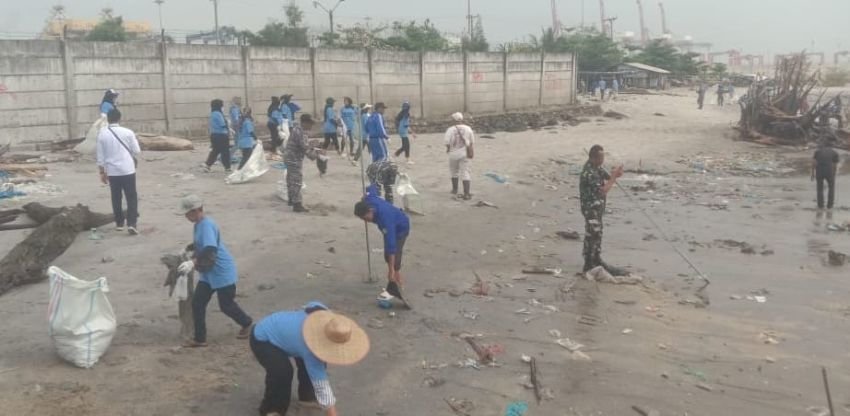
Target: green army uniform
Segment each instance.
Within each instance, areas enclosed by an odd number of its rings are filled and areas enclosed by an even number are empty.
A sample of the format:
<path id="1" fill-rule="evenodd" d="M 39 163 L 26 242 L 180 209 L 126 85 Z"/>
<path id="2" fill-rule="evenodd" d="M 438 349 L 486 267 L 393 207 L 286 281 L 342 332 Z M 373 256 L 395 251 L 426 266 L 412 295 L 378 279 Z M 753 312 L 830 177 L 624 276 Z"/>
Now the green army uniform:
<path id="1" fill-rule="evenodd" d="M 581 210 L 585 220 L 586 233 L 583 246 L 584 272 L 603 264 L 601 258 L 603 227 L 603 215 L 605 211 L 606 196 L 603 192 L 604 182 L 612 177 L 601 167 L 595 167 L 589 160 L 585 165 L 580 175 L 580 190 Z"/>

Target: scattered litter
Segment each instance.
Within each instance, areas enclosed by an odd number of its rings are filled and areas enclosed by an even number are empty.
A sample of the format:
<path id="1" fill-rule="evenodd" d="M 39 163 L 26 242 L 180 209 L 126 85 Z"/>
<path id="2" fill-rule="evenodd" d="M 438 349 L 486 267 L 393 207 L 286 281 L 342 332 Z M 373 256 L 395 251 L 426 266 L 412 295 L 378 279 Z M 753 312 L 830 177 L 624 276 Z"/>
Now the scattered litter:
<path id="1" fill-rule="evenodd" d="M 524 416 L 528 410 L 528 404 L 525 402 L 520 402 L 518 401 L 516 402 L 509 403 L 505 410 L 504 416 Z"/>
<path id="2" fill-rule="evenodd" d="M 530 315 L 533 313 L 526 308 L 522 308 L 515 311 L 514 312 L 515 314 L 519 314 Z"/>
<path id="3" fill-rule="evenodd" d="M 530 274 L 540 274 L 558 276 L 562 274 L 563 270 L 559 268 L 545 268 L 537 266 L 527 269 L 523 269 L 521 273 Z"/>
<path id="4" fill-rule="evenodd" d="M 477 207 L 487 207 L 494 208 L 498 209 L 498 206 L 494 204 L 487 201 L 481 200 L 472 206 Z"/>
<path id="5" fill-rule="evenodd" d="M 559 330 L 555 329 L 551 329 L 550 331 L 549 329 L 549 335 L 555 338 L 561 338 L 561 333 Z"/>
<path id="6" fill-rule="evenodd" d="M 832 223 L 829 223 L 826 228 L 830 231 L 846 231 L 850 230 L 850 227 L 848 227 L 849 224 L 840 225 Z"/>
<path id="7" fill-rule="evenodd" d="M 474 272 L 475 276 L 475 280 L 469 292 L 476 296 L 489 296 L 489 283 L 481 279 L 477 272 Z"/>
<path id="8" fill-rule="evenodd" d="M 374 329 L 381 329 L 385 326 L 384 325 L 383 321 L 377 318 L 372 318 L 368 321 L 367 326 Z"/>
<path id="9" fill-rule="evenodd" d="M 447 363 L 435 363 L 437 364 L 426 362 L 428 361 L 424 360 L 421 363 L 421 368 L 424 370 L 437 370 L 445 368 L 449 367 Z"/>
<path id="10" fill-rule="evenodd" d="M 468 319 L 475 320 L 479 317 L 479 313 L 476 311 L 466 311 L 465 309 L 461 309 L 459 312 L 463 317 Z"/>
<path id="11" fill-rule="evenodd" d="M 767 363 L 771 363 L 771 364 L 776 362 L 776 359 L 773 357 L 768 356 L 764 358 Z"/>
<path id="12" fill-rule="evenodd" d="M 820 406 L 811 406 L 806 409 L 810 416 L 830 416 L 830 412 L 827 408 Z"/>
<path id="13" fill-rule="evenodd" d="M 515 238 L 518 240 L 524 240 L 527 238 L 523 235 L 517 235 Z"/>
<path id="14" fill-rule="evenodd" d="M 776 345 L 780 343 L 777 339 L 777 335 L 771 331 L 766 331 L 759 334 L 759 340 L 763 342 L 765 344 L 772 345 Z"/>
<path id="15" fill-rule="evenodd" d="M 545 189 L 553 191 L 557 191 L 558 189 L 558 187 L 554 185 L 548 184 L 544 186 Z"/>
<path id="16" fill-rule="evenodd" d="M 525 354 L 522 354 L 521 357 L 521 361 L 526 362 L 524 363 L 529 363 L 531 361 L 531 357 Z"/>
<path id="17" fill-rule="evenodd" d="M 571 352 L 578 351 L 584 347 L 584 345 L 574 341 L 568 338 L 562 338 L 557 340 L 554 342 Z"/>
<path id="18" fill-rule="evenodd" d="M 428 289 L 422 294 L 426 297 L 430 298 L 435 296 L 436 294 L 443 293 L 447 292 L 447 289 L 441 288 L 438 288 L 434 289 Z"/>
<path id="19" fill-rule="evenodd" d="M 603 283 L 620 284 L 635 285 L 643 282 L 643 277 L 635 275 L 621 276 L 613 276 L 602 266 L 597 266 L 589 271 L 584 275 L 587 280 Z"/>
<path id="20" fill-rule="evenodd" d="M 690 375 L 695 377 L 701 381 L 706 381 L 706 377 L 704 373 L 702 371 L 698 370 L 694 370 L 688 367 L 684 367 L 683 369 L 683 373 L 687 375 Z"/>
<path id="21" fill-rule="evenodd" d="M 106 257 L 102 257 L 101 262 L 105 264 L 114 262 L 114 258 L 111 256 L 104 256 Z"/>
<path id="22" fill-rule="evenodd" d="M 591 357 L 585 353 L 579 350 L 572 352 L 570 358 L 575 361 L 579 361 L 590 362 L 592 361 Z"/>
<path id="23" fill-rule="evenodd" d="M 97 228 L 92 228 L 90 232 L 89 239 L 92 240 L 102 240 L 103 238 L 103 236 L 98 232 Z"/>
<path id="24" fill-rule="evenodd" d="M 668 348 L 668 346 L 664 344 L 660 343 L 656 345 L 658 346 L 657 347 L 662 350 L 667 350 Z"/>
<path id="25" fill-rule="evenodd" d="M 714 388 L 704 383 L 698 383 L 697 382 L 696 387 L 705 391 L 712 392 Z"/>
<path id="26" fill-rule="evenodd" d="M 431 388 L 440 386 L 444 384 L 445 384 L 446 380 L 442 378 L 439 378 L 431 376 L 427 376 L 423 381 L 422 384 L 427 387 L 431 387 Z"/>
<path id="27" fill-rule="evenodd" d="M 580 234 L 576 231 L 570 230 L 566 230 L 568 231 L 560 231 L 556 232 L 556 235 L 564 239 L 569 240 L 579 240 L 580 238 Z"/>
<path id="28" fill-rule="evenodd" d="M 629 334 L 633 333 L 633 330 L 629 328 L 627 328 L 622 330 L 622 334 L 628 335 Z"/>
<path id="29" fill-rule="evenodd" d="M 829 250 L 828 255 L 828 261 L 831 266 L 842 266 L 846 263 L 847 259 L 847 255 L 843 253 L 831 250 Z"/>
<path id="30" fill-rule="evenodd" d="M 257 286 L 257 290 L 260 291 L 265 291 L 270 290 L 275 288 L 275 285 L 271 284 L 260 284 L 258 285 Z"/>
<path id="31" fill-rule="evenodd" d="M 507 176 L 503 176 L 492 172 L 489 172 L 484 175 L 485 176 L 492 179 L 498 183 L 503 184 L 507 183 L 508 182 L 508 178 Z"/>

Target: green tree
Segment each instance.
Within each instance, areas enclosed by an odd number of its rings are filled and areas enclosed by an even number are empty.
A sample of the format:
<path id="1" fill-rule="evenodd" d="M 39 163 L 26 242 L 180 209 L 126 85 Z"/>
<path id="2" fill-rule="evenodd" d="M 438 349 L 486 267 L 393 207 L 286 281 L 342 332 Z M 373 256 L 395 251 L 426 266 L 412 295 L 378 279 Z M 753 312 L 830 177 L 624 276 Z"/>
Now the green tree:
<path id="1" fill-rule="evenodd" d="M 700 55 L 696 53 L 681 53 L 675 47 L 665 40 L 654 40 L 647 45 L 636 55 L 631 60 L 670 71 L 677 75 L 697 75 L 705 70 L 704 65 L 701 61 L 695 60 Z M 725 72 L 725 64 L 722 72 Z"/>
<path id="2" fill-rule="evenodd" d="M 486 37 L 480 15 L 476 20 L 472 33 L 464 38 L 462 42 L 463 49 L 473 52 L 485 52 L 489 50 L 489 44 Z"/>
<path id="3" fill-rule="evenodd" d="M 726 64 L 720 63 L 715 63 L 710 67 L 710 71 L 715 77 L 719 78 L 723 78 L 727 73 L 728 68 Z"/>
<path id="4" fill-rule="evenodd" d="M 293 0 L 284 7 L 286 22 L 276 21 L 272 21 L 268 23 L 259 31 L 255 34 L 247 31 L 242 33 L 250 45 L 259 46 L 300 47 L 309 47 L 310 43 L 307 33 L 307 28 L 303 26 L 303 12 Z"/>
<path id="5" fill-rule="evenodd" d="M 100 41 L 123 42 L 128 40 L 128 35 L 123 26 L 123 20 L 121 16 L 113 17 L 104 17 L 92 30 L 87 36 L 85 40 L 92 41 Z"/>
<path id="6" fill-rule="evenodd" d="M 575 52 L 578 56 L 578 66 L 580 71 L 606 71 L 623 62 L 624 53 L 610 37 L 606 35 L 593 30 L 585 30 L 556 39 L 555 47 L 553 52 Z"/>
<path id="7" fill-rule="evenodd" d="M 443 51 L 449 49 L 449 42 L 436 28 L 427 18 L 422 24 L 417 24 L 415 20 L 406 23 L 400 22 L 394 22 L 392 26 L 392 35 L 386 38 L 384 41 L 387 48 L 392 49 L 410 51 Z"/>

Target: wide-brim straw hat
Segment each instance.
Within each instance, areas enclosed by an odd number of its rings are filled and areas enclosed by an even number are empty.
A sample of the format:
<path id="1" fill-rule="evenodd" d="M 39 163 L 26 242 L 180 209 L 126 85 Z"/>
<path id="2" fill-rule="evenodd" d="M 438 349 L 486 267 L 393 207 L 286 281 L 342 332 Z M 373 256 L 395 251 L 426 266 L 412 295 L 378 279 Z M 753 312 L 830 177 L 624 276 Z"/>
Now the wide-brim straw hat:
<path id="1" fill-rule="evenodd" d="M 362 360 L 367 354 L 370 348 L 370 342 L 367 334 L 356 322 L 345 316 L 329 311 L 315 311 L 308 315 L 303 326 L 303 336 L 308 347 L 312 353 L 322 361 L 332 365 L 352 365 Z"/>

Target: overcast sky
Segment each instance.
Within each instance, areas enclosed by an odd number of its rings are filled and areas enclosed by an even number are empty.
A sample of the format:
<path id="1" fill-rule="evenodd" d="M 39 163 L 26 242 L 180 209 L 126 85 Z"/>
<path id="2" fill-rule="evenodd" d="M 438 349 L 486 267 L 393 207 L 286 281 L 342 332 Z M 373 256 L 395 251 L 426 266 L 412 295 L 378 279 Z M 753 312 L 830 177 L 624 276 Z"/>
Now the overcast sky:
<path id="1" fill-rule="evenodd" d="M 789 52 L 805 49 L 830 52 L 850 48 L 850 0 L 665 0 L 669 24 L 675 37 L 691 36 L 697 41 L 713 42 L 715 51 L 737 48 L 753 54 Z M 127 20 L 149 20 L 154 28 L 158 28 L 157 6 L 150 0 L 0 0 L 0 32 L 35 33 L 40 31 L 51 6 L 58 3 L 65 4 L 68 18 L 93 18 L 106 5 Z M 336 23 L 345 25 L 371 18 L 372 25 L 402 19 L 431 19 L 442 31 L 459 33 L 465 28 L 466 0 L 345 0 L 336 13 Z M 481 14 L 488 38 L 495 44 L 521 38 L 551 24 L 550 0 L 472 0 L 473 14 Z M 219 0 L 220 24 L 257 30 L 271 18 L 281 18 L 283 0 Z M 211 0 L 165 0 L 163 11 L 166 30 L 183 31 L 207 30 L 213 26 L 213 8 Z M 599 25 L 599 2 L 595 0 L 557 0 L 561 21 L 568 26 L 581 24 L 583 2 L 585 6 L 585 23 Z M 639 32 L 636 0 L 606 0 L 608 16 L 618 16 L 614 30 Z M 323 11 L 313 8 L 311 0 L 295 0 L 304 9 L 309 25 L 317 29 L 327 28 L 327 16 Z M 661 34 L 660 14 L 656 0 L 643 0 L 647 24 L 652 36 Z M 328 7 L 337 0 L 322 0 Z"/>

